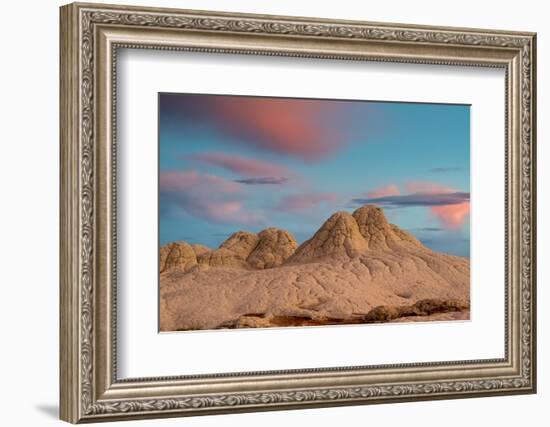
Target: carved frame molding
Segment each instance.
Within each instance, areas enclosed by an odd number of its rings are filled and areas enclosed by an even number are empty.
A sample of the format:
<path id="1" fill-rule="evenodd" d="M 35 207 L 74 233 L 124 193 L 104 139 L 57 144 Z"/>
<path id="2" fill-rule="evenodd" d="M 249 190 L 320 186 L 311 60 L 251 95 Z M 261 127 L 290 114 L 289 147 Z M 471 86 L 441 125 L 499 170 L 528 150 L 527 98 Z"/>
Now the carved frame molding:
<path id="1" fill-rule="evenodd" d="M 533 393 L 536 387 L 535 290 L 535 34 L 525 33 L 310 19 L 86 4 L 71 4 L 61 8 L 61 413 L 61 419 L 74 422 L 337 405 L 448 398 L 507 393 Z M 113 148 L 116 125 L 116 50 L 121 47 L 253 54 L 441 64 L 504 67 L 507 73 L 507 213 L 507 266 L 506 357 L 501 360 L 450 362 L 387 366 L 216 375 L 190 378 L 148 378 L 121 382 L 116 376 L 116 285 L 103 285 L 105 276 L 116 282 L 116 190 L 113 179 L 116 169 L 116 154 Z M 273 375 L 273 387 L 254 386 L 254 381 Z M 212 388 L 210 392 L 194 392 L 192 386 L 202 382 Z M 333 379 L 350 374 L 349 385 Z M 284 387 L 286 379 L 302 385 Z"/>

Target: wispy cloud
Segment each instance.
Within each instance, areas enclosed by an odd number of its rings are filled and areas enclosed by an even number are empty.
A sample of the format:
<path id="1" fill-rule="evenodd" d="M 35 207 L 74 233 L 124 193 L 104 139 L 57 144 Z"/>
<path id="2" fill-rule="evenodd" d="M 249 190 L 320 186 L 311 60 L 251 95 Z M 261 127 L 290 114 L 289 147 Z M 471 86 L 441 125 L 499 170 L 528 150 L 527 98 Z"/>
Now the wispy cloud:
<path id="1" fill-rule="evenodd" d="M 367 197 L 372 198 L 377 198 L 391 196 L 399 195 L 400 193 L 399 188 L 394 184 L 388 184 L 388 185 L 372 190 L 367 193 Z"/>
<path id="2" fill-rule="evenodd" d="M 371 204 L 379 205 L 387 209 L 395 208 L 418 207 L 425 207 L 448 229 L 457 229 L 461 227 L 469 216 L 470 208 L 470 193 L 458 191 L 452 188 L 436 183 L 424 181 L 410 181 L 404 185 L 408 193 L 402 194 L 396 185 L 391 184 L 366 194 L 375 195 L 379 197 L 370 197 L 356 198 L 352 199 L 352 203 L 356 205 Z"/>
<path id="3" fill-rule="evenodd" d="M 341 104 L 312 100 L 274 98 L 234 97 L 215 97 L 213 101 L 214 108 L 217 113 L 217 117 L 225 129 L 237 137 L 246 138 L 250 142 L 270 151 L 307 160 L 312 160 L 326 155 L 338 147 L 342 142 L 342 136 L 326 122 L 328 118 L 335 119 L 339 113 Z"/>
<path id="4" fill-rule="evenodd" d="M 254 225 L 263 224 L 266 220 L 260 212 L 249 212 L 245 206 L 240 184 L 216 176 L 200 174 L 194 171 L 167 171 L 160 174 L 160 203 L 162 207 L 161 215 L 183 213 L 208 222 L 224 224 L 233 224 Z"/>
<path id="5" fill-rule="evenodd" d="M 233 193 L 241 191 L 241 187 L 235 182 L 213 175 L 200 174 L 195 171 L 165 171 L 160 174 L 159 182 L 160 190 L 165 192 L 180 191 L 184 191 L 196 188 L 201 188 L 208 187 L 215 188 L 216 192 Z"/>
<path id="6" fill-rule="evenodd" d="M 248 177 L 283 177 L 289 174 L 289 171 L 284 167 L 273 163 L 236 155 L 231 155 L 219 152 L 208 152 L 195 156 L 194 158 L 199 161 L 228 170 L 236 174 Z"/>
<path id="7" fill-rule="evenodd" d="M 233 181 L 241 184 L 254 185 L 278 185 L 283 184 L 289 180 L 285 177 L 259 177 L 257 178 L 237 179 Z"/>
<path id="8" fill-rule="evenodd" d="M 469 216 L 470 208 L 470 202 L 468 198 L 468 201 L 451 205 L 434 206 L 431 210 L 433 214 L 437 216 L 444 224 L 447 228 L 452 229 L 457 229 L 461 227 L 465 220 Z"/>
<path id="9" fill-rule="evenodd" d="M 321 203 L 334 202 L 338 199 L 337 195 L 333 193 L 312 193 L 310 194 L 296 194 L 283 197 L 276 208 L 276 210 L 287 212 L 294 212 L 313 208 Z"/>
<path id="10" fill-rule="evenodd" d="M 451 193 L 457 191 L 450 187 L 441 184 L 428 181 L 410 181 L 405 184 L 406 190 L 411 193 L 430 194 L 447 193 Z"/>
<path id="11" fill-rule="evenodd" d="M 435 232 L 444 231 L 444 229 L 439 227 L 420 227 L 422 228 L 418 228 L 414 229 L 414 231 L 418 231 Z"/>
<path id="12" fill-rule="evenodd" d="M 351 200 L 356 204 L 375 204 L 384 206 L 403 207 L 414 207 L 423 206 L 425 207 L 450 205 L 459 204 L 469 200 L 470 194 L 466 192 L 456 192 L 452 193 L 433 193 L 429 194 L 417 193 L 391 196 L 370 198 L 355 198 Z"/>
<path id="13" fill-rule="evenodd" d="M 218 95 L 187 95 L 183 97 L 164 95 L 161 104 L 161 117 L 181 118 L 206 125 L 211 129 L 227 136 L 224 140 L 231 144 L 238 143 L 301 160 L 312 161 L 322 158 L 335 151 L 345 143 L 347 132 L 351 132 L 349 111 L 350 103 L 326 100 L 254 97 Z"/>

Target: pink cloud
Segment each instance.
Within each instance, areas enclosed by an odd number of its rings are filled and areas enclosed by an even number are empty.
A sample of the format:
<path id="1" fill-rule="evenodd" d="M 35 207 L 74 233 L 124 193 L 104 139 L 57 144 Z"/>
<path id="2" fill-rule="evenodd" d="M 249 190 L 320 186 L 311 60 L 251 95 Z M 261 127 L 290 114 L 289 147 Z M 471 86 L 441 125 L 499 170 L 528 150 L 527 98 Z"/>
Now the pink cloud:
<path id="1" fill-rule="evenodd" d="M 229 170 L 234 173 L 249 177 L 281 177 L 289 175 L 289 171 L 285 168 L 281 166 L 267 162 L 240 156 L 227 154 L 216 152 L 211 152 L 198 155 L 195 158 L 200 161 Z"/>
<path id="2" fill-rule="evenodd" d="M 333 193 L 316 193 L 310 194 L 291 195 L 283 197 L 277 207 L 277 210 L 284 211 L 298 211 L 312 208 L 324 202 L 333 202 L 337 200 L 337 195 Z"/>
<path id="3" fill-rule="evenodd" d="M 396 184 L 389 184 L 387 185 L 371 191 L 367 193 L 367 196 L 371 198 L 377 198 L 391 196 L 395 196 L 400 194 L 400 191 Z"/>
<path id="4" fill-rule="evenodd" d="M 238 137 L 246 138 L 248 142 L 274 152 L 300 158 L 306 160 L 314 160 L 328 154 L 342 144 L 342 130 L 335 129 L 334 119 L 343 115 L 341 106 L 335 103 L 322 102 L 315 100 L 285 99 L 279 98 L 261 98 L 245 97 L 237 99 L 232 97 L 220 97 L 215 98 L 213 106 L 218 114 L 218 123 L 228 132 Z M 330 117 L 332 125 L 327 124 Z"/>
<path id="5" fill-rule="evenodd" d="M 468 201 L 458 204 L 438 206 L 434 206 L 430 208 L 430 212 L 437 217 L 446 228 L 451 229 L 459 229 L 464 223 L 469 216 L 470 208 L 470 203 L 471 202 Z"/>
<path id="6" fill-rule="evenodd" d="M 203 219 L 207 219 L 213 222 L 220 223 L 255 225 L 261 224 L 265 222 L 264 216 L 258 213 L 253 213 L 247 212 L 242 203 L 233 201 L 228 202 L 209 202 L 202 205 L 195 206 L 196 211 Z"/>
<path id="7" fill-rule="evenodd" d="M 402 206 L 425 206 L 434 217 L 447 229 L 459 229 L 469 217 L 470 207 L 470 201 L 464 199 L 469 197 L 469 193 L 458 192 L 456 189 L 438 183 L 426 181 L 411 181 L 405 184 L 406 194 L 402 194 L 396 184 L 390 184 L 371 191 L 366 194 L 369 199 L 378 199 L 371 202 L 374 203 L 380 203 L 388 205 Z M 366 202 L 371 203 L 368 199 L 355 199 L 362 203 Z"/>
<path id="8" fill-rule="evenodd" d="M 209 187 L 216 188 L 217 191 L 232 193 L 241 191 L 241 186 L 237 183 L 212 175 L 208 175 L 200 174 L 195 171 L 167 171 L 160 174 L 159 182 L 161 191 L 183 191 L 194 188 L 203 187 Z"/>
<path id="9" fill-rule="evenodd" d="M 252 225 L 264 224 L 265 219 L 261 213 L 248 212 L 244 203 L 244 195 L 242 191 L 242 185 L 216 176 L 201 174 L 195 171 L 167 171 L 160 174 L 161 209 L 165 212 L 175 213 L 182 212 L 200 219 L 216 223 Z"/>
<path id="10" fill-rule="evenodd" d="M 439 194 L 452 193 L 458 191 L 454 189 L 437 183 L 425 181 L 410 181 L 405 186 L 408 192 L 412 193 L 427 194 Z"/>
<path id="11" fill-rule="evenodd" d="M 438 218 L 438 219 L 447 229 L 459 229 L 464 223 L 469 216 L 470 208 L 470 201 L 465 201 L 461 203 L 436 206 L 431 206 L 429 209 L 431 214 Z M 414 181 L 406 184 L 407 190 L 414 193 L 423 194 L 445 194 L 456 193 L 456 189 L 433 182 Z"/>

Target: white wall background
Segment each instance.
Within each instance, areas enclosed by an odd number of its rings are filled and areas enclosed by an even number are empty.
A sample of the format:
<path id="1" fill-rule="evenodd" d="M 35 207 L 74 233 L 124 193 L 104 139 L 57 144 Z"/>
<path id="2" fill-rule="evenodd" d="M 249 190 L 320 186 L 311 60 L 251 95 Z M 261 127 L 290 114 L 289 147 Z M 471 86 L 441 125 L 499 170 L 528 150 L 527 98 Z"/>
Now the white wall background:
<path id="1" fill-rule="evenodd" d="M 56 0 L 36 1 L 7 2 L 2 5 L 0 87 L 0 175 L 2 207 L 0 213 L 0 316 L 2 350 L 0 354 L 0 396 L 2 425 L 44 426 L 62 424 L 57 419 L 58 385 L 58 77 L 58 6 L 63 4 Z M 498 426 L 544 425 L 550 403 L 550 377 L 547 369 L 550 352 L 550 338 L 546 335 L 550 320 L 550 293 L 547 287 L 550 269 L 544 259 L 550 252 L 550 243 L 542 237 L 549 234 L 550 201 L 546 195 L 550 174 L 544 165 L 550 162 L 550 151 L 545 143 L 550 128 L 543 118 L 550 115 L 550 95 L 546 78 L 550 73 L 550 34 L 544 2 L 534 0 L 512 1 L 505 0 L 484 2 L 468 0 L 458 2 L 393 0 L 384 2 L 280 0 L 265 1 L 239 0 L 173 0 L 149 1 L 133 0 L 133 4 L 214 10 L 457 26 L 538 31 L 538 110 L 539 268 L 538 275 L 539 327 L 539 394 L 533 395 L 291 411 L 257 413 L 154 421 L 127 422 L 125 426 L 171 425 L 206 426 L 237 424 L 242 426 L 309 425 L 327 426 L 347 423 L 420 426 L 470 426 L 487 422 Z"/>

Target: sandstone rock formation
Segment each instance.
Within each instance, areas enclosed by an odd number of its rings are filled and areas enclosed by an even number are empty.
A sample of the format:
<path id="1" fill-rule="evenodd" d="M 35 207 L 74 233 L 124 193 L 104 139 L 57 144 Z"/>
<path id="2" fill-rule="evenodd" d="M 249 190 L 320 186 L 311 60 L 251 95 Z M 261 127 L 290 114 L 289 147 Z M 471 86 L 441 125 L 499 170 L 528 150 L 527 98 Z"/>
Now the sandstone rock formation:
<path id="1" fill-rule="evenodd" d="M 263 269 L 276 267 L 281 265 L 296 249 L 298 245 L 294 237 L 289 232 L 275 228 L 268 228 L 257 234 L 241 231 L 235 233 L 222 243 L 218 249 L 212 250 L 202 245 L 191 245 L 197 257 L 199 270 L 204 270 L 210 267 L 229 267 L 249 269 Z M 161 253 L 166 250 L 162 247 Z"/>
<path id="2" fill-rule="evenodd" d="M 209 252 L 212 250 L 206 246 L 198 244 L 192 244 L 190 245 L 195 253 L 195 254 L 198 258 L 199 256 Z"/>
<path id="3" fill-rule="evenodd" d="M 410 245 L 415 246 L 422 246 L 420 242 L 412 235 L 392 224 L 389 224 L 381 208 L 370 205 L 366 205 L 353 212 L 353 216 L 357 223 L 361 234 L 367 242 L 369 249 L 394 249 L 398 247 L 406 246 Z"/>
<path id="4" fill-rule="evenodd" d="M 290 258 L 287 263 L 301 263 L 332 256 L 345 255 L 352 257 L 357 255 L 368 248 L 368 244 L 361 234 L 358 225 L 353 216 L 346 212 L 337 212 L 330 217 L 315 234 L 312 238 L 302 244 Z"/>
<path id="5" fill-rule="evenodd" d="M 239 256 L 240 255 L 228 249 L 220 248 L 215 250 L 204 253 L 196 258 L 200 267 L 237 267 L 246 268 L 247 266 L 246 261 Z"/>
<path id="6" fill-rule="evenodd" d="M 231 251 L 241 258 L 245 260 L 255 248 L 257 244 L 259 239 L 257 234 L 249 232 L 243 231 L 238 231 L 230 236 L 229 238 L 220 245 L 220 249 L 226 249 Z"/>
<path id="7" fill-rule="evenodd" d="M 270 228 L 258 233 L 236 232 L 217 249 L 202 252 L 182 242 L 175 242 L 160 248 L 160 295 L 161 299 L 160 326 L 162 331 L 250 327 L 296 326 L 334 324 L 465 319 L 469 318 L 469 259 L 435 252 L 421 244 L 415 237 L 387 221 L 382 210 L 373 206 L 363 206 L 353 213 L 339 212 L 331 216 L 311 238 L 298 247 L 292 235 L 284 230 Z"/>
<path id="8" fill-rule="evenodd" d="M 160 249 L 160 272 L 171 271 L 187 271 L 197 264 L 197 259 L 192 247 L 186 242 L 179 241 L 168 244 Z"/>
<path id="9" fill-rule="evenodd" d="M 240 231 L 233 234 L 225 241 L 220 245 L 219 249 L 205 252 L 198 256 L 198 263 L 200 266 L 213 267 L 236 267 L 247 268 L 246 260 L 252 251 L 256 246 L 258 242 L 258 236 L 253 233 Z"/>
<path id="10" fill-rule="evenodd" d="M 263 269 L 277 267 L 281 265 L 288 257 L 294 253 L 298 245 L 294 237 L 289 232 L 275 228 L 269 228 L 262 231 L 258 234 L 258 241 L 255 247 L 246 260 L 250 267 L 257 269 Z"/>

